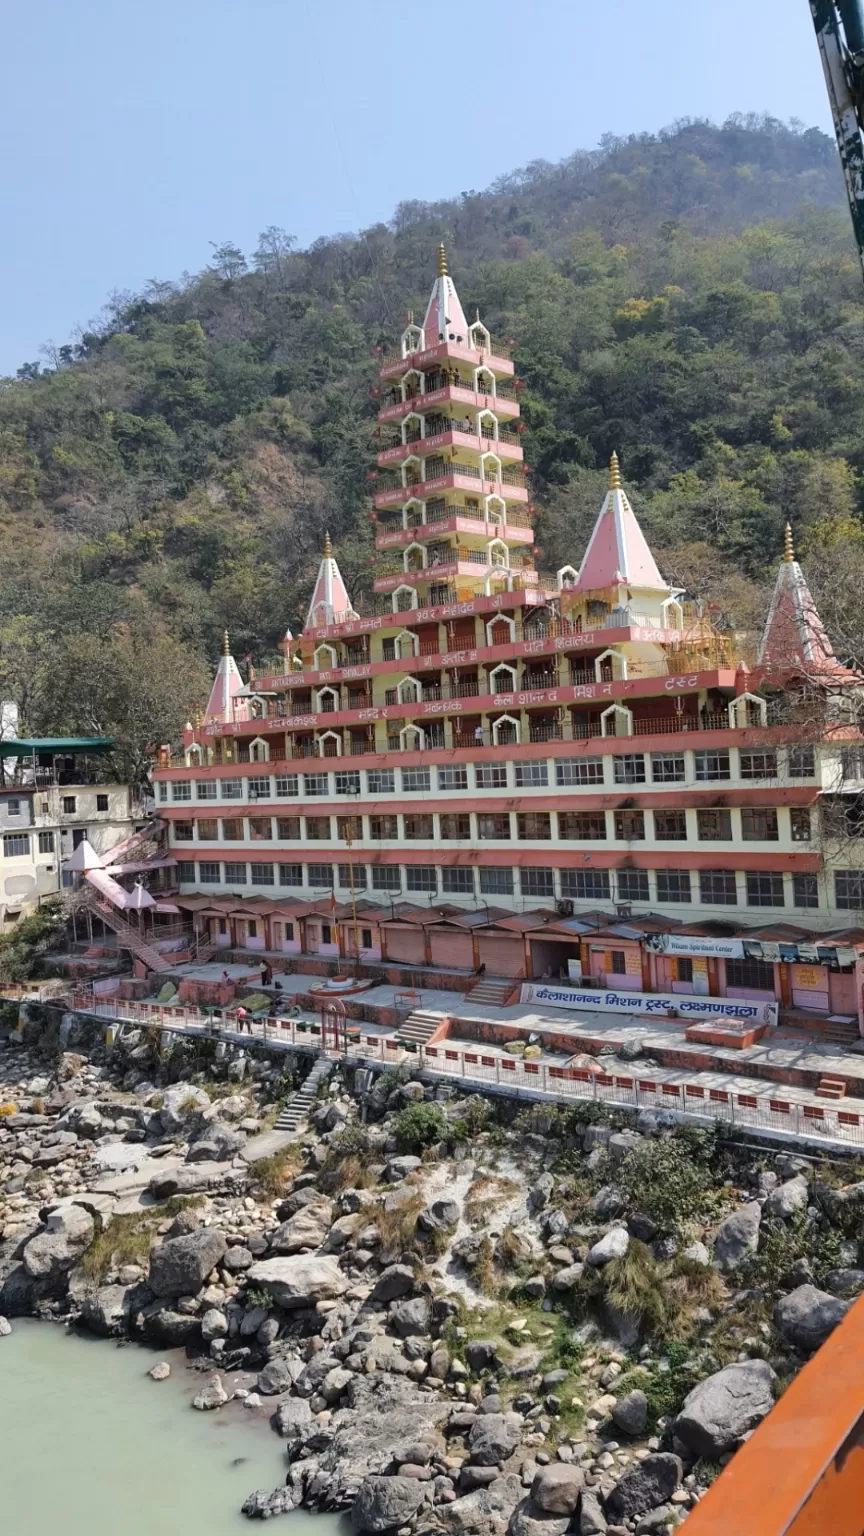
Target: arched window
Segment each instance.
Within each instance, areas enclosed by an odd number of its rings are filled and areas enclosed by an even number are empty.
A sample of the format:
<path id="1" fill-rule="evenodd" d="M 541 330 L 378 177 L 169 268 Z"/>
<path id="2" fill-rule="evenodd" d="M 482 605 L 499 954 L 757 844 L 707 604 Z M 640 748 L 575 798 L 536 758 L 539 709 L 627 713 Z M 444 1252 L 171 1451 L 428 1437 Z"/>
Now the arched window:
<path id="1" fill-rule="evenodd" d="M 394 612 L 406 611 L 417 608 L 419 604 L 419 599 L 417 591 L 412 586 L 402 585 L 395 589 L 392 595 L 393 608 Z"/>
<path id="2" fill-rule="evenodd" d="M 492 722 L 492 739 L 494 745 L 505 745 L 518 744 L 520 740 L 520 720 L 505 714 Z"/>
<path id="3" fill-rule="evenodd" d="M 505 664 L 499 664 L 490 674 L 490 686 L 494 694 L 509 692 L 514 692 L 516 688 L 517 676 L 515 668 Z"/>

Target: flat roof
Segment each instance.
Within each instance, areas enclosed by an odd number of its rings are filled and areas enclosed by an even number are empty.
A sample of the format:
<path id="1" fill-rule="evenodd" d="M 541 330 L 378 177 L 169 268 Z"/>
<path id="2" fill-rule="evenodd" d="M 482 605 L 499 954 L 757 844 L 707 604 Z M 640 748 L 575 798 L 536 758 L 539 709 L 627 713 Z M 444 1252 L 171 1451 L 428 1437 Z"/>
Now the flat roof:
<path id="1" fill-rule="evenodd" d="M 0 740 L 0 758 L 15 757 L 37 753 L 104 753 L 114 746 L 114 738 L 106 737 L 64 737 L 60 738 L 17 738 L 6 740 Z"/>

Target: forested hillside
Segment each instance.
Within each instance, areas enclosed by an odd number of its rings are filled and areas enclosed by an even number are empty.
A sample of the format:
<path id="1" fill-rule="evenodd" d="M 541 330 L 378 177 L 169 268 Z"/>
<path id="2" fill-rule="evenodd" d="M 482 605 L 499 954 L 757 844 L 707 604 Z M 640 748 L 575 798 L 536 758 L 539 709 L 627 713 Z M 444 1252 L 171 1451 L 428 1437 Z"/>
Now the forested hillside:
<path id="1" fill-rule="evenodd" d="M 603 492 L 608 454 L 617 447 L 631 495 L 668 575 L 713 598 L 738 626 L 752 622 L 788 516 L 799 543 L 832 547 L 858 532 L 864 464 L 864 286 L 848 223 L 833 139 L 766 120 L 734 119 L 720 128 L 698 122 L 601 146 L 556 165 L 538 164 L 440 204 L 403 203 L 387 226 L 321 239 L 304 251 L 281 228 L 269 227 L 253 253 L 216 241 L 210 265 L 196 276 L 113 297 L 99 328 L 0 385 L 0 680 L 32 729 L 121 729 L 133 767 L 142 742 L 166 738 L 201 699 L 226 625 L 237 656 L 266 661 L 287 625 L 299 626 L 326 526 L 355 595 L 371 580 L 370 469 L 374 462 L 376 347 L 395 341 L 409 308 L 423 311 L 442 238 L 467 312 L 477 306 L 494 334 L 515 338 L 543 567 L 577 561 Z"/>

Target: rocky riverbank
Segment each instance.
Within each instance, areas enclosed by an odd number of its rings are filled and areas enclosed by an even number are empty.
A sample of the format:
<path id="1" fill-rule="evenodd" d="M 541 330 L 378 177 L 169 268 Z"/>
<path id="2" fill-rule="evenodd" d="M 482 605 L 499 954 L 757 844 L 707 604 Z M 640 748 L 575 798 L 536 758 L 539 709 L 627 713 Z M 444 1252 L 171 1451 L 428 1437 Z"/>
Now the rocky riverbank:
<path id="1" fill-rule="evenodd" d="M 218 1061 L 209 1042 L 177 1042 L 166 1059 L 156 1040 L 129 1033 L 109 1056 L 79 1021 L 37 1014 L 23 1031 L 0 1036 L 0 1340 L 21 1315 L 74 1321 L 99 1334 L 183 1347 L 202 1380 L 193 1407 L 215 1412 L 233 1398 L 268 1420 L 285 1442 L 286 1476 L 279 1488 L 251 1492 L 244 1512 L 264 1519 L 296 1508 L 350 1510 L 356 1530 L 414 1536 L 586 1536 L 671 1529 L 678 1525 L 864 1285 L 857 1239 L 864 1189 L 854 1168 L 726 1142 L 643 1113 L 634 1125 L 599 1116 L 592 1105 L 563 1111 L 434 1094 L 402 1073 L 337 1072 L 322 1082 L 307 1132 L 263 1160 L 255 1151 L 306 1064 L 238 1051 Z"/>

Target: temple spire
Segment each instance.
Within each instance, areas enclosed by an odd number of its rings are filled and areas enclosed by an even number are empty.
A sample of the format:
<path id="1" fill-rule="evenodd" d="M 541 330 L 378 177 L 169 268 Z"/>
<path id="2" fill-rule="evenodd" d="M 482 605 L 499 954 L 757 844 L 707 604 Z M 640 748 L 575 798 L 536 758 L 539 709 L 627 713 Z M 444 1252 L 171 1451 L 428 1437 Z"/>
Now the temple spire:
<path id="1" fill-rule="evenodd" d="M 243 687 L 243 681 L 235 660 L 231 654 L 228 630 L 223 631 L 223 648 L 205 712 L 205 721 L 214 720 L 220 723 L 230 723 L 234 717 L 234 702 Z"/>
<path id="2" fill-rule="evenodd" d="M 226 627 L 223 633 L 223 657 L 229 657 L 231 653 L 230 648 L 229 632 Z"/>
<path id="3" fill-rule="evenodd" d="M 356 616 L 347 593 L 346 587 L 333 552 L 329 532 L 325 532 L 322 558 L 306 621 L 306 629 L 324 627 L 341 622 Z"/>
<path id="4" fill-rule="evenodd" d="M 663 579 L 622 486 L 618 453 L 612 452 L 609 466 L 609 487 L 582 561 L 575 586 L 581 592 L 600 591 L 622 585 L 669 594 L 671 589 Z"/>
<path id="5" fill-rule="evenodd" d="M 784 562 L 790 563 L 795 560 L 795 554 L 793 542 L 791 523 L 787 522 L 785 526 L 784 543 Z"/>
<path id="6" fill-rule="evenodd" d="M 810 677 L 813 681 L 826 680 L 845 670 L 837 660 L 801 568 L 795 557 L 791 525 L 787 522 L 784 535 L 784 549 L 758 653 L 758 664 L 770 670 Z"/>
<path id="7" fill-rule="evenodd" d="M 445 246 L 443 242 L 439 244 L 438 257 L 438 270 L 439 276 L 447 276 L 448 272 Z"/>
<path id="8" fill-rule="evenodd" d="M 460 344 L 467 342 L 469 327 L 460 300 L 448 271 L 446 252 L 443 242 L 438 248 L 438 272 L 432 288 L 423 323 L 424 342 L 426 349 L 448 341 Z"/>

